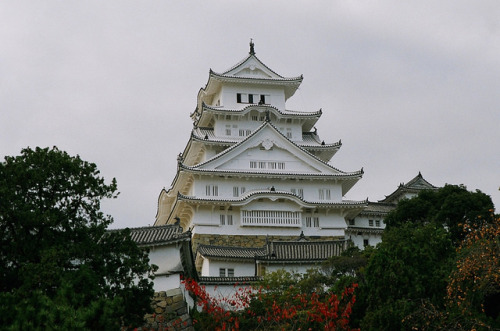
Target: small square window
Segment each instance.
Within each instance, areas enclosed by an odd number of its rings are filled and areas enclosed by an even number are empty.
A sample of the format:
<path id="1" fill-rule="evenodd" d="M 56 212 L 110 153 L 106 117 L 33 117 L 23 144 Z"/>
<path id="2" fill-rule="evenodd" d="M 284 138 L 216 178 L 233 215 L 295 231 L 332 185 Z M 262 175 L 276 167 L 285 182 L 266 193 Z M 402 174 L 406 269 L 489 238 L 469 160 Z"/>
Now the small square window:
<path id="1" fill-rule="evenodd" d="M 380 227 L 381 223 L 380 224 L 380 220 L 377 220 L 375 221 L 376 227 Z"/>
<path id="2" fill-rule="evenodd" d="M 372 227 L 374 226 L 374 221 L 373 220 L 369 220 L 369 226 L 373 226 Z"/>
<path id="3" fill-rule="evenodd" d="M 226 276 L 226 272 L 225 268 L 219 268 L 219 275 L 220 277 L 224 277 Z"/>
<path id="4" fill-rule="evenodd" d="M 228 268 L 227 271 L 227 276 L 230 277 L 234 277 L 234 269 L 232 268 Z"/>
<path id="5" fill-rule="evenodd" d="M 364 247 L 369 246 L 369 239 L 363 239 L 363 243 Z"/>

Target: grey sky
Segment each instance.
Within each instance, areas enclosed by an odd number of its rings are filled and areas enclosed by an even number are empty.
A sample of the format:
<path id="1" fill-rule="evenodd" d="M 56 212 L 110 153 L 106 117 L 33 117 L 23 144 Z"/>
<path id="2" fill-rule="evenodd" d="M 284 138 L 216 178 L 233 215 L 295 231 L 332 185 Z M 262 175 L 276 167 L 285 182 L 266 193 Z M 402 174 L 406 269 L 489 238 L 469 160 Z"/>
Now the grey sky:
<path id="1" fill-rule="evenodd" d="M 323 115 L 317 125 L 319 135 L 328 143 L 342 139 L 343 147 L 331 161 L 332 165 L 344 171 L 366 170 L 364 177 L 345 198 L 379 200 L 420 172 L 434 185 L 464 184 L 470 189 L 479 189 L 492 196 L 496 206 L 500 206 L 500 1 L 490 1 L 198 1 L 12 1 L 0 4 L 0 156 L 17 154 L 26 146 L 55 146 L 95 163 L 106 178 L 116 177 L 121 195 L 117 200 L 105 204 L 104 209 L 116 219 L 113 227 L 142 226 L 154 223 L 158 194 L 163 187 L 169 187 L 176 173 L 176 157 L 184 148 L 192 127 L 189 115 L 195 108 L 198 90 L 207 82 L 209 68 L 221 72 L 247 56 L 249 39 L 254 38 L 257 57 L 284 77 L 304 74 L 304 83 L 288 104 L 289 109 L 308 111 L 323 110 Z"/>

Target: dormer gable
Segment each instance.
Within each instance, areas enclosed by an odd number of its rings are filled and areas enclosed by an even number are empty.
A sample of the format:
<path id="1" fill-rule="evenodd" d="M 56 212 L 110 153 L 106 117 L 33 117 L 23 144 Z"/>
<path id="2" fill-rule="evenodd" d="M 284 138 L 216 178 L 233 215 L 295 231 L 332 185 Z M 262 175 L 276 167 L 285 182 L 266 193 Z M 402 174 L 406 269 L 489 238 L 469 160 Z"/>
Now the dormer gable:
<path id="1" fill-rule="evenodd" d="M 286 100 L 293 96 L 303 80 L 302 76 L 288 78 L 280 75 L 263 63 L 255 54 L 253 42 L 251 42 L 250 52 L 248 56 L 231 68 L 221 73 L 210 70 L 209 75 L 209 79 L 205 87 L 201 89 L 198 94 L 198 99 L 197 112 L 201 112 L 203 103 L 212 106 L 225 108 L 244 107 L 244 104 L 269 104 L 284 110 Z"/>
<path id="2" fill-rule="evenodd" d="M 284 136 L 278 129 L 268 122 L 264 122 L 259 129 L 254 132 L 244 140 L 235 144 L 223 152 L 208 160 L 191 168 L 203 171 L 220 171 L 225 172 L 230 171 L 243 172 L 247 171 L 261 173 L 284 173 L 328 175 L 338 176 L 339 175 L 351 175 L 335 168 L 307 152 Z M 355 175 L 361 175 L 361 173 Z"/>

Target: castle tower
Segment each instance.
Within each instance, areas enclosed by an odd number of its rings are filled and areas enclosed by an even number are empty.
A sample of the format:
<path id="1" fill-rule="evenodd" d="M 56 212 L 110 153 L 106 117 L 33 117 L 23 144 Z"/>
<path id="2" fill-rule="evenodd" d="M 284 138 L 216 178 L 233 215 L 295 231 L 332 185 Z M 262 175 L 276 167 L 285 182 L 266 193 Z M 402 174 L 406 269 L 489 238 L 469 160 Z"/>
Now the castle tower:
<path id="1" fill-rule="evenodd" d="M 283 77 L 268 67 L 256 55 L 254 45 L 251 41 L 249 54 L 241 61 L 226 71 L 219 73 L 210 70 L 208 81 L 198 94 L 196 110 L 191 114 L 193 129 L 184 151 L 179 155 L 177 173 L 169 189 L 160 191 L 155 225 L 173 224 L 178 221 L 184 230 L 192 229 L 194 250 L 199 245 L 209 245 L 251 247 L 261 247 L 268 240 L 290 240 L 302 234 L 306 238 L 324 240 L 343 239 L 347 227 L 346 220 L 354 217 L 367 205 L 367 201 L 347 201 L 342 198 L 362 177 L 363 171 L 343 172 L 328 163 L 341 146 L 341 142 L 325 143 L 319 136 L 314 126 L 323 114 L 321 110 L 308 112 L 286 109 L 286 101 L 295 94 L 304 77 Z"/>

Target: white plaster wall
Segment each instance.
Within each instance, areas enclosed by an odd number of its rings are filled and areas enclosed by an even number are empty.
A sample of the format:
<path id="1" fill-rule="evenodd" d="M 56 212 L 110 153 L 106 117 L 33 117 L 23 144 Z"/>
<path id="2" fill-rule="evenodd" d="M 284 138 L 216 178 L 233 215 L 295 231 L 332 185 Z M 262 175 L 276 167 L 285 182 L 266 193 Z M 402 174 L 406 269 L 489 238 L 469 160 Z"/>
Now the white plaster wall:
<path id="1" fill-rule="evenodd" d="M 332 181 L 314 180 L 299 180 L 291 178 L 272 181 L 264 178 L 260 179 L 258 178 L 248 179 L 227 178 L 204 176 L 195 180 L 193 187 L 193 195 L 202 197 L 206 196 L 206 185 L 218 185 L 219 198 L 233 198 L 233 187 L 245 188 L 246 194 L 254 190 L 269 190 L 273 185 L 276 191 L 284 191 L 291 192 L 292 188 L 303 190 L 304 200 L 318 202 L 342 202 L 341 184 Z M 331 200 L 319 200 L 319 188 L 330 189 Z M 248 164 L 250 161 L 243 161 Z"/>
<path id="2" fill-rule="evenodd" d="M 181 264 L 179 248 L 174 245 L 168 245 L 170 246 L 151 247 L 149 252 L 150 264 L 156 264 L 159 268 L 156 273 L 158 274 L 165 273 L 180 267 Z"/>
<path id="3" fill-rule="evenodd" d="M 180 285 L 180 274 L 175 273 L 177 274 L 166 275 L 162 275 L 155 277 L 154 282 L 154 290 L 155 292 L 164 291 L 169 291 L 167 290 L 178 288 Z"/>
<path id="4" fill-rule="evenodd" d="M 363 250 L 365 246 L 364 245 L 364 239 L 368 239 L 368 244 L 371 246 L 375 247 L 378 243 L 382 242 L 382 236 L 377 234 L 361 234 L 363 235 L 352 234 L 347 237 L 347 239 L 351 239 L 352 240 L 354 245 L 360 249 Z"/>
<path id="5" fill-rule="evenodd" d="M 254 261 L 243 262 L 221 261 L 214 261 L 210 261 L 209 274 L 202 274 L 202 276 L 214 276 L 218 277 L 220 273 L 218 269 L 223 268 L 227 269 L 230 268 L 234 269 L 234 277 L 247 276 L 255 276 L 255 270 Z"/>
<path id="6" fill-rule="evenodd" d="M 309 269 L 317 268 L 318 266 L 314 264 L 310 263 L 312 264 L 289 264 L 285 265 L 285 264 L 280 265 L 278 264 L 274 264 L 266 265 L 266 273 L 268 273 L 275 272 L 279 270 L 284 270 L 293 273 L 305 274 Z"/>
<path id="7" fill-rule="evenodd" d="M 222 235 L 259 235 L 263 236 L 267 235 L 274 236 L 286 236 L 299 237 L 303 230 L 305 236 L 323 236 L 344 237 L 345 233 L 345 227 L 336 229 L 307 228 L 305 227 L 300 228 L 276 227 L 257 227 L 249 226 L 241 227 L 236 225 L 230 226 L 218 226 L 196 225 L 193 230 L 193 234 L 212 234 L 216 233 Z"/>
<path id="8" fill-rule="evenodd" d="M 217 119 L 214 125 L 214 135 L 219 138 L 224 139 L 238 139 L 243 140 L 247 135 L 246 129 L 252 132 L 259 127 L 263 123 L 260 121 L 255 121 L 247 120 L 245 115 L 242 119 L 239 115 L 229 115 L 232 119 L 226 119 L 226 116 L 220 116 L 221 118 Z M 227 136 L 226 129 L 226 125 L 230 125 L 231 130 L 231 134 Z M 244 129 L 246 133 L 242 136 L 240 136 L 239 131 L 240 129 Z"/>
<path id="9" fill-rule="evenodd" d="M 276 88 L 259 85 L 241 84 L 227 84 L 222 87 L 221 95 L 222 94 L 221 102 L 223 102 L 225 108 L 230 109 L 241 109 L 247 106 L 248 104 L 237 103 L 237 93 L 256 94 L 265 94 L 270 96 L 270 105 L 282 110 L 286 109 L 285 108 L 285 96 L 283 88 Z"/>
<path id="10" fill-rule="evenodd" d="M 201 276 L 209 276 L 210 274 L 210 260 L 205 258 L 203 258 L 203 261 L 201 271 Z"/>
<path id="11" fill-rule="evenodd" d="M 368 216 L 362 215 L 354 218 L 354 225 L 350 226 L 361 227 L 372 228 L 381 229 L 385 229 L 386 226 L 383 220 L 383 217 L 379 216 Z M 369 220 L 373 220 L 373 226 L 369 226 Z M 380 225 L 378 228 L 376 225 L 376 221 L 378 220 L 380 221 Z"/>

